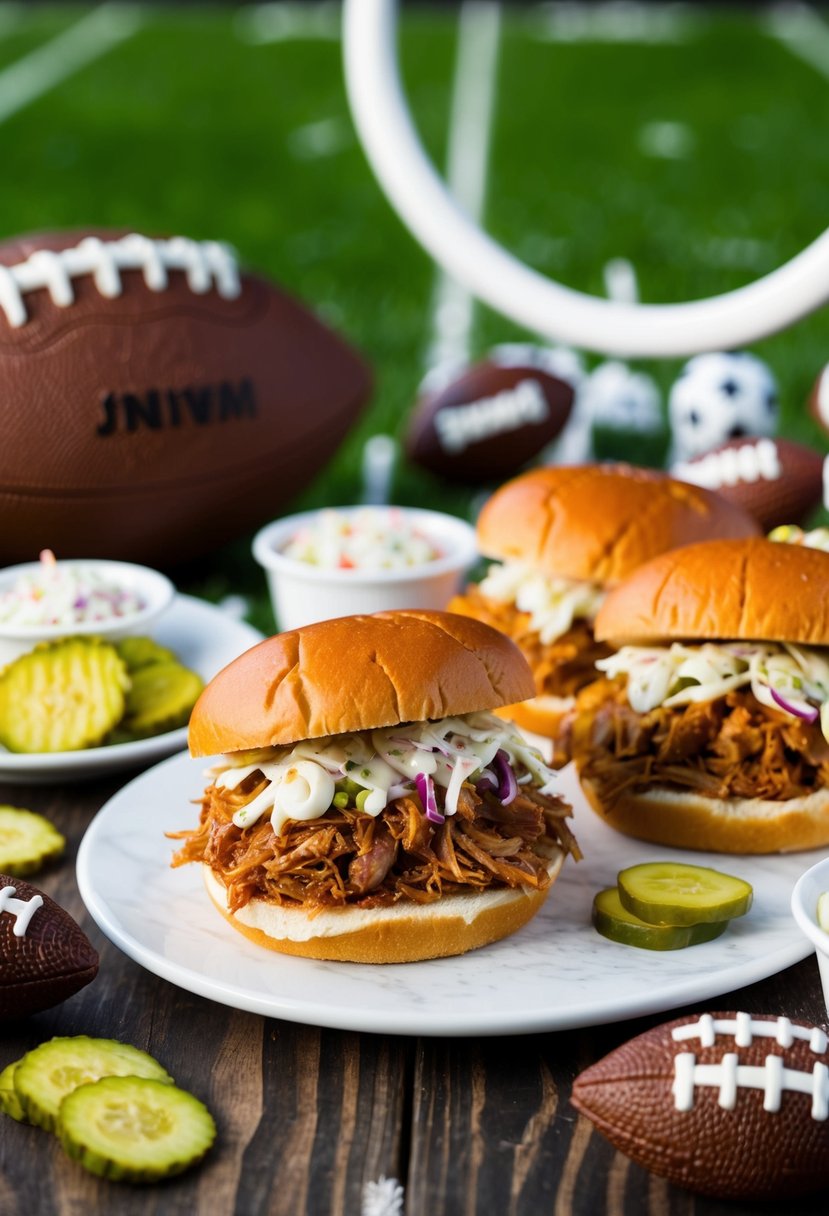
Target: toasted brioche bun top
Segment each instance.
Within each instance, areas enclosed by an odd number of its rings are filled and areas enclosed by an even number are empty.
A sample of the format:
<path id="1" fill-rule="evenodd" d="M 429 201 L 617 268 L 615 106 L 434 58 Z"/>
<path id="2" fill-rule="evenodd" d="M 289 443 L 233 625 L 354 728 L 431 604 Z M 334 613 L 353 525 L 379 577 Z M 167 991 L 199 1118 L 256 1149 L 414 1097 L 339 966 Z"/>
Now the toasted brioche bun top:
<path id="1" fill-rule="evenodd" d="M 598 640 L 636 642 L 682 639 L 688 640 L 727 639 L 788 642 L 820 646 L 829 645 L 829 554 L 806 547 L 757 539 L 709 541 L 662 554 L 637 570 L 627 581 L 609 594 L 595 620 L 595 634 Z"/>
<path id="2" fill-rule="evenodd" d="M 534 469 L 504 484 L 484 505 L 477 524 L 478 543 L 483 555 L 501 560 L 521 560 L 552 576 L 615 584 L 658 553 L 708 538 L 757 536 L 761 528 L 752 516 L 711 491 L 675 480 L 663 473 L 622 464 L 595 464 L 579 466 L 553 466 Z"/>
<path id="3" fill-rule="evenodd" d="M 191 755 L 202 756 L 285 744 L 323 736 L 492 709 L 533 696 L 534 681 L 526 660 L 513 642 L 494 629 L 475 619 L 443 612 L 406 610 L 333 619 L 286 632 L 257 644 L 226 667 L 207 685 L 193 709 L 188 730 Z"/>

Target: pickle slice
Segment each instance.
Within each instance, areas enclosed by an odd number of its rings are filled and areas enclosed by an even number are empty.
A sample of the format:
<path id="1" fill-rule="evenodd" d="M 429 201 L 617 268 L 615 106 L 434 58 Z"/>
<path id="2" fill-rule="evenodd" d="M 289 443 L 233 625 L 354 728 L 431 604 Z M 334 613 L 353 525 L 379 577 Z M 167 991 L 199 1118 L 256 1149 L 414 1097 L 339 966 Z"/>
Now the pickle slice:
<path id="1" fill-rule="evenodd" d="M 24 877 L 38 871 L 44 865 L 62 855 L 66 845 L 66 839 L 46 818 L 28 810 L 0 804 L 0 872 L 15 877 Z"/>
<path id="2" fill-rule="evenodd" d="M 119 655 L 125 664 L 130 675 L 147 666 L 162 662 L 178 662 L 177 657 L 173 651 L 148 637 L 140 636 L 129 636 L 116 642 L 115 647 Z"/>
<path id="3" fill-rule="evenodd" d="M 94 1174 L 107 1179 L 136 1183 L 151 1182 L 179 1173 L 193 1165 L 204 1156 L 215 1140 L 216 1125 L 206 1106 L 194 1096 L 174 1086 L 157 1080 L 130 1076 L 113 1076 L 76 1088 L 61 1104 L 57 1134 L 67 1154 Z"/>
<path id="4" fill-rule="evenodd" d="M 125 666 L 113 646 L 95 639 L 72 638 L 41 646 L 11 663 L 0 675 L 0 742 L 11 751 L 19 753 L 58 752 L 81 749 L 96 745 L 123 715 L 128 679 Z"/>
<path id="5" fill-rule="evenodd" d="M 816 910 L 817 920 L 820 928 L 826 932 L 829 932 L 829 891 L 821 893 L 818 898 Z"/>
<path id="6" fill-rule="evenodd" d="M 625 909 L 650 924 L 665 925 L 686 925 L 729 920 L 747 913 L 752 904 L 753 890 L 750 884 L 741 879 L 710 868 L 679 862 L 662 861 L 638 864 L 620 871 L 617 877 L 620 899 Z"/>
<path id="7" fill-rule="evenodd" d="M 594 899 L 592 913 L 592 923 L 600 934 L 613 941 L 623 944 L 651 950 L 675 950 L 712 940 L 722 934 L 727 926 L 728 921 L 712 922 L 680 926 L 656 925 L 645 922 L 626 910 L 620 901 L 618 888 L 614 887 L 599 892 Z"/>
<path id="8" fill-rule="evenodd" d="M 126 701 L 126 714 L 121 728 L 131 732 L 137 737 L 173 729 L 186 724 L 194 704 L 203 688 L 203 682 L 200 676 L 177 662 L 157 662 L 144 667 L 134 673 Z"/>
<path id="9" fill-rule="evenodd" d="M 155 1059 L 141 1050 L 114 1040 L 78 1036 L 53 1038 L 26 1054 L 20 1062 L 14 1074 L 14 1085 L 26 1119 L 48 1130 L 55 1130 L 61 1101 L 79 1086 L 110 1076 L 142 1076 L 172 1085 L 173 1080 Z"/>
<path id="10" fill-rule="evenodd" d="M 28 1122 L 14 1085 L 14 1075 L 20 1061 L 16 1059 L 0 1072 L 0 1112 L 9 1116 L 19 1122 Z"/>

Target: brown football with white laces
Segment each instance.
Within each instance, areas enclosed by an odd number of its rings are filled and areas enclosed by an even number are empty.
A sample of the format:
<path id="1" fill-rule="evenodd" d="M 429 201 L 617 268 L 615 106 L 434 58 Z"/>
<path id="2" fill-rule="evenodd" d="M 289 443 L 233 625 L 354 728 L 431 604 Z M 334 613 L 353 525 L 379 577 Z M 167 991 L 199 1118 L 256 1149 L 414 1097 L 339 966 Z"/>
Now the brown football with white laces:
<path id="1" fill-rule="evenodd" d="M 82 930 L 70 915 L 44 892 L 16 877 L 0 874 L 0 1019 L 8 1020 L 23 1017 L 58 1004 L 74 994 L 95 978 L 98 968 L 98 954 Z"/>
<path id="2" fill-rule="evenodd" d="M 802 444 L 774 437 L 735 438 L 704 454 L 673 466 L 671 472 L 674 477 L 715 491 L 752 514 L 766 531 L 783 524 L 801 522 L 822 503 L 824 455 Z"/>
<path id="3" fill-rule="evenodd" d="M 829 1051 L 825 1030 L 784 1017 L 728 1012 L 691 1015 L 660 1025 L 632 1039 L 580 1074 L 574 1082 L 572 1102 L 614 1146 L 643 1167 L 686 1189 L 727 1199 L 760 1200 L 790 1197 L 829 1186 Z"/>
<path id="4" fill-rule="evenodd" d="M 346 344 L 296 301 L 266 279 L 241 271 L 231 250 L 216 242 L 87 231 L 22 237 L 0 244 L 0 518 L 0 563 L 31 560 L 45 547 L 62 557 L 102 557 L 168 564 L 203 553 L 269 519 L 321 469 L 336 450 L 368 394 L 370 379 L 365 365 Z"/>

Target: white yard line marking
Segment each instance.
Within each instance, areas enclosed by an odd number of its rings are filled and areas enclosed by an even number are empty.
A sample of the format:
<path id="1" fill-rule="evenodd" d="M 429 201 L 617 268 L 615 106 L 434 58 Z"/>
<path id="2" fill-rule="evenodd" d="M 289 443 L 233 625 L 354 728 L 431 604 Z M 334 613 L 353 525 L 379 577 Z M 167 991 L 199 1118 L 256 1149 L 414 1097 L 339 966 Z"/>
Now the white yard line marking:
<path id="1" fill-rule="evenodd" d="M 139 25 L 138 13 L 131 7 L 109 2 L 96 8 L 59 35 L 0 72 L 0 122 L 4 121 L 133 34 Z"/>
<path id="2" fill-rule="evenodd" d="M 817 12 L 806 4 L 793 3 L 773 7 L 766 15 L 765 25 L 769 34 L 774 37 L 792 53 L 813 67 L 825 77 L 829 77 L 829 26 Z"/>
<path id="3" fill-rule="evenodd" d="M 235 22 L 235 30 L 240 40 L 259 45 L 299 39 L 308 40 L 339 41 L 341 34 L 341 4 L 325 0 L 312 4 L 280 2 L 262 4 L 240 11 Z"/>
<path id="4" fill-rule="evenodd" d="M 501 5 L 483 0 L 465 0 L 460 12 L 447 159 L 447 181 L 450 191 L 473 220 L 481 222 L 486 196 L 491 126 L 495 100 L 501 25 Z M 437 281 L 432 304 L 432 336 L 427 355 L 427 368 L 467 362 L 469 355 L 475 303 L 466 289 L 445 273 L 441 273 Z"/>
<path id="5" fill-rule="evenodd" d="M 700 14 L 689 10 L 689 6 L 681 3 L 655 4 L 634 2 L 630 0 L 609 0 L 604 3 L 590 4 L 570 2 L 545 3 L 530 11 L 527 17 L 540 40 L 564 43 L 582 43 L 674 44 L 684 42 L 700 21 Z"/>

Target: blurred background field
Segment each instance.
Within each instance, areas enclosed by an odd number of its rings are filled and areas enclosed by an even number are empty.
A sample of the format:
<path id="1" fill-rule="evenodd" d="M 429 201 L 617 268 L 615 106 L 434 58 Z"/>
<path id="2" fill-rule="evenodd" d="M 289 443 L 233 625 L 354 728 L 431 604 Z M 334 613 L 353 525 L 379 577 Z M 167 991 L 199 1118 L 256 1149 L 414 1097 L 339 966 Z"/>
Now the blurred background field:
<path id="1" fill-rule="evenodd" d="M 373 432 L 400 436 L 439 333 L 436 270 L 391 211 L 370 173 L 350 122 L 342 76 L 338 4 L 328 2 L 228 7 L 117 5 L 90 7 L 0 4 L 0 232 L 6 237 L 22 231 L 96 224 L 227 240 L 243 260 L 284 284 L 362 350 L 376 372 L 376 391 L 371 406 L 332 464 L 295 506 L 346 503 L 359 499 L 362 446 Z M 481 134 L 488 154 L 482 215 L 489 230 L 530 264 L 574 287 L 601 294 L 608 260 L 631 259 L 644 301 L 670 301 L 718 293 L 756 278 L 795 254 L 826 227 L 829 174 L 829 26 L 822 12 L 802 5 L 762 6 L 528 4 L 403 5 L 401 53 L 412 108 L 426 145 L 442 168 L 452 130 L 460 44 L 480 20 L 491 22 L 495 53 L 488 83 L 492 121 Z M 754 348 L 769 364 L 781 385 L 782 433 L 823 448 L 826 444 L 804 409 L 810 387 L 827 358 L 825 311 Z M 180 585 L 215 599 L 237 590 L 251 597 L 253 623 L 271 628 L 263 580 L 244 539 L 204 567 L 178 571 Z M 400 462 L 391 497 L 471 515 L 475 492 L 446 484 Z M 495 312 L 476 307 L 467 344 L 469 357 L 522 335 Z M 643 365 L 666 393 L 681 364 L 667 361 Z M 621 437 L 616 455 L 636 458 L 636 444 Z"/>

